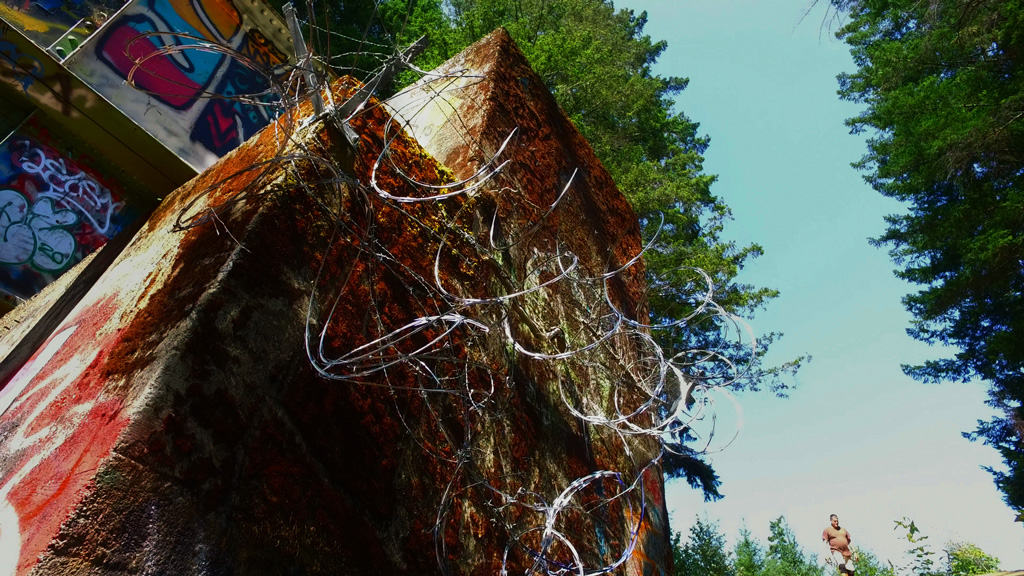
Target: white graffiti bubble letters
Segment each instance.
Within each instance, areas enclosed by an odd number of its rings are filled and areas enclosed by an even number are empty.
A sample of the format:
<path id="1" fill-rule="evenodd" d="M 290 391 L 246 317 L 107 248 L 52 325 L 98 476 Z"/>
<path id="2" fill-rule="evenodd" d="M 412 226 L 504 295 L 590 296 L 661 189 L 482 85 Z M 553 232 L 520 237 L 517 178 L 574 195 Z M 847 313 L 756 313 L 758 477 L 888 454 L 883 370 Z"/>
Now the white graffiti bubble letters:
<path id="1" fill-rule="evenodd" d="M 35 251 L 35 238 L 30 227 L 24 223 L 28 215 L 29 205 L 25 197 L 15 190 L 5 189 L 0 191 L 0 263 L 16 265 L 27 263 L 32 257 Z"/>
<path id="2" fill-rule="evenodd" d="M 32 215 L 28 221 L 35 238 L 35 252 L 31 262 L 38 268 L 48 271 L 59 271 L 70 265 L 78 243 L 75 238 L 65 227 L 75 226 L 79 220 L 76 214 L 70 210 L 64 209 L 54 210 L 53 201 L 49 198 L 41 198 L 32 206 Z"/>
<path id="3" fill-rule="evenodd" d="M 56 208 L 51 198 L 40 198 L 30 207 L 27 199 L 15 190 L 5 189 L 0 191 L 0 264 L 19 265 L 30 262 L 38 269 L 50 272 L 60 271 L 69 266 L 77 248 L 77 239 L 65 228 L 75 226 L 80 220 L 72 210 Z"/>

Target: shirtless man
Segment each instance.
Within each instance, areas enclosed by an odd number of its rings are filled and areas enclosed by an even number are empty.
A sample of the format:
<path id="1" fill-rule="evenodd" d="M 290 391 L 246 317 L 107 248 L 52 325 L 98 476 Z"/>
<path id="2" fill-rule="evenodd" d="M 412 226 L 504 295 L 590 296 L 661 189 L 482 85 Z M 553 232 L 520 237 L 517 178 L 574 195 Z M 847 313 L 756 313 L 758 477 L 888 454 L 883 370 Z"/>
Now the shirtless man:
<path id="1" fill-rule="evenodd" d="M 826 527 L 822 535 L 822 540 L 828 543 L 831 562 L 839 569 L 842 574 L 853 576 L 855 569 L 854 562 L 858 559 L 857 554 L 851 550 L 850 543 L 852 540 L 851 536 L 845 528 L 841 528 L 839 524 L 839 517 L 835 514 L 830 514 L 830 526 Z"/>

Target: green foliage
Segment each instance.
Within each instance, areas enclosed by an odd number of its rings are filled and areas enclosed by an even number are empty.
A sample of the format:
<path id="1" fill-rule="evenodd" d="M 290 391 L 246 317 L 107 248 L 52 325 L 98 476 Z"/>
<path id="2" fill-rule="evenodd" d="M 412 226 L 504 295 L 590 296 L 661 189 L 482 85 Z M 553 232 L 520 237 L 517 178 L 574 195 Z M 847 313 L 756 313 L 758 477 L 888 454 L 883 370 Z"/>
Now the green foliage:
<path id="1" fill-rule="evenodd" d="M 688 540 L 684 543 L 679 533 L 673 534 L 674 576 L 839 576 L 839 571 L 830 566 L 821 567 L 800 548 L 784 517 L 780 517 L 770 522 L 767 548 L 754 538 L 748 529 L 742 527 L 731 553 L 725 547 L 725 537 L 714 522 L 698 518 L 690 530 Z M 948 543 L 944 549 L 948 562 L 945 570 L 937 569 L 936 554 L 925 536 L 911 518 L 905 518 L 895 521 L 894 530 L 900 531 L 907 541 L 906 562 L 897 566 L 890 562 L 882 562 L 871 552 L 862 548 L 856 548 L 856 576 L 972 576 L 997 571 L 1000 563 L 973 544 L 964 542 Z"/>
<path id="2" fill-rule="evenodd" d="M 735 571 L 729 553 L 725 547 L 725 535 L 720 532 L 717 524 L 698 518 L 696 522 L 691 526 L 688 541 L 684 544 L 679 543 L 680 538 L 678 532 L 674 537 L 673 543 L 674 563 L 674 575 L 679 576 L 738 576 Z"/>
<path id="3" fill-rule="evenodd" d="M 981 423 L 970 438 L 983 440 L 1000 451 L 1009 471 L 992 471 L 1010 507 L 1024 510 L 1024 446 L 1017 424 L 1024 419 L 1024 348 L 1018 344 L 1024 332 L 1024 155 L 1024 3 L 1020 0 L 831 0 L 850 19 L 836 34 L 849 44 L 858 70 L 839 77 L 841 96 L 866 105 L 862 113 L 847 121 L 852 131 L 869 133 L 868 152 L 858 164 L 875 190 L 906 203 L 908 212 L 887 217 L 888 230 L 874 242 L 887 246 L 900 269 L 896 275 L 922 287 L 903 301 L 914 318 L 909 334 L 925 342 L 952 346 L 957 351 L 951 356 L 903 368 L 909 375 L 926 382 L 981 379 L 990 383 L 990 404 L 1006 414 L 1002 419 Z"/>
<path id="4" fill-rule="evenodd" d="M 372 0 L 359 0 L 354 2 L 344 2 L 339 8 L 333 3 L 292 2 L 301 20 L 308 24 L 302 28 L 305 41 L 313 53 L 328 60 L 329 65 L 340 72 L 360 77 L 368 76 L 380 63 L 380 58 L 372 56 L 371 52 L 392 52 L 386 29 L 379 17 L 377 8 Z M 271 5 L 283 14 L 283 6 L 291 0 L 267 0 Z"/>
<path id="5" fill-rule="evenodd" d="M 770 524 L 771 533 L 767 550 L 753 538 L 747 529 L 742 529 L 732 553 L 725 548 L 726 540 L 714 522 L 698 518 L 690 530 L 689 538 L 684 544 L 677 532 L 672 539 L 674 566 L 674 576 L 823 576 L 822 569 L 805 556 L 783 518 L 779 517 Z M 879 576 L 874 573 L 865 576 Z"/>
<path id="6" fill-rule="evenodd" d="M 896 576 L 894 567 L 891 562 L 883 563 L 870 551 L 859 548 L 857 551 L 858 555 L 855 574 L 858 576 Z"/>
<path id="7" fill-rule="evenodd" d="M 907 563 L 898 567 L 900 573 L 918 576 L 970 576 L 993 572 L 999 569 L 999 560 L 987 554 L 974 544 L 966 542 L 949 542 L 942 551 L 946 554 L 947 563 L 944 571 L 936 569 L 935 552 L 927 541 L 929 536 L 924 535 L 911 519 L 905 517 L 894 522 L 894 530 L 902 531 L 909 545 L 906 553 L 909 558 Z M 871 576 L 865 573 L 861 576 Z M 860 568 L 857 574 L 861 574 Z"/>
<path id="8" fill-rule="evenodd" d="M 759 245 L 740 247 L 719 237 L 731 211 L 710 189 L 716 177 L 703 172 L 703 156 L 710 139 L 699 134 L 699 125 L 674 108 L 674 98 L 685 89 L 688 79 L 655 75 L 651 69 L 668 44 L 645 36 L 646 14 L 616 9 L 607 0 L 450 0 L 459 43 L 473 41 L 499 26 L 505 27 L 594 150 L 631 203 L 650 234 L 665 218 L 659 246 L 645 257 L 652 289 L 651 304 L 653 320 L 661 322 L 687 317 L 704 286 L 695 277 L 692 267 L 702 268 L 712 279 L 715 301 L 729 312 L 747 318 L 778 294 L 775 290 L 738 283 L 734 280 L 746 261 L 761 254 Z M 750 361 L 750 345 L 711 320 L 658 334 L 669 354 L 691 349 L 720 350 L 728 361 L 701 365 L 704 377 L 721 380 L 733 371 L 730 363 L 751 369 L 741 377 L 738 387 L 756 390 L 764 386 L 782 395 L 786 387 L 783 376 L 796 370 L 803 358 L 772 368 L 759 362 L 778 333 L 760 336 L 756 356 Z"/>
<path id="9" fill-rule="evenodd" d="M 894 521 L 894 530 L 903 530 L 905 537 L 909 544 L 906 554 L 910 557 L 909 562 L 899 567 L 900 572 L 908 572 L 916 576 L 939 576 L 935 569 L 935 553 L 930 544 L 926 542 L 928 536 L 922 534 L 920 530 L 911 519 L 904 517 L 903 519 Z"/>
<path id="10" fill-rule="evenodd" d="M 719 476 L 709 464 L 701 459 L 701 454 L 687 446 L 685 443 L 694 439 L 685 432 L 676 437 L 677 441 L 672 447 L 673 452 L 667 452 L 663 455 L 662 464 L 666 473 L 673 477 L 685 479 L 692 488 L 699 489 L 703 492 L 705 501 L 720 500 L 723 496 L 718 489 L 721 483 Z"/>
<path id="11" fill-rule="evenodd" d="M 764 551 L 758 542 L 752 538 L 750 531 L 744 527 L 740 530 L 739 537 L 733 551 L 735 576 L 759 576 L 764 568 Z"/>
<path id="12" fill-rule="evenodd" d="M 999 560 L 987 554 L 975 545 L 967 542 L 956 542 L 947 544 L 944 550 L 947 555 L 948 561 L 947 572 L 948 576 L 971 576 L 993 572 L 999 570 Z"/>
<path id="13" fill-rule="evenodd" d="M 770 522 L 769 544 L 763 569 L 760 576 L 822 576 L 823 571 L 812 559 L 807 556 L 797 542 L 784 517 L 781 516 Z"/>

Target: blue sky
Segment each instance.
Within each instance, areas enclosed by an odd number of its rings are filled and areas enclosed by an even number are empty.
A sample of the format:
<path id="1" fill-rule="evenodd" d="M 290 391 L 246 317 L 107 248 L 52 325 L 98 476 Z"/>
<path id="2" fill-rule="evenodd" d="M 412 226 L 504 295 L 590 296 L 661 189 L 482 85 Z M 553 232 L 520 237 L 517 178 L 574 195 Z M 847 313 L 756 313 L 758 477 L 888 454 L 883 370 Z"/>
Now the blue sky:
<path id="1" fill-rule="evenodd" d="M 805 550 L 818 554 L 825 550 L 819 539 L 830 512 L 838 513 L 857 544 L 899 564 L 907 544 L 893 528 L 895 519 L 912 517 L 938 552 L 947 541 L 969 541 L 1001 559 L 1003 569 L 1024 569 L 1024 528 L 1005 505 L 983 466 L 1002 466 L 996 451 L 960 436 L 990 415 L 983 383 L 923 385 L 904 376 L 899 367 L 942 353 L 906 336 L 909 317 L 899 299 L 913 288 L 892 276 L 893 265 L 884 249 L 872 248 L 866 240 L 882 232 L 884 215 L 902 210 L 900 205 L 875 193 L 849 165 L 865 152 L 863 138 L 849 135 L 842 121 L 858 111 L 858 106 L 837 99 L 835 75 L 854 68 L 846 46 L 833 37 L 834 23 L 825 1 L 793 0 L 615 0 L 616 7 L 648 11 L 647 34 L 669 43 L 655 70 L 659 74 L 689 77 L 690 85 L 676 102 L 711 138 L 705 170 L 720 177 L 713 189 L 732 208 L 734 216 L 725 236 L 742 244 L 758 242 L 766 253 L 743 271 L 740 281 L 779 288 L 781 296 L 751 322 L 758 332 L 781 330 L 787 335 L 772 351 L 778 361 L 809 353 L 814 360 L 801 371 L 789 399 L 776 399 L 765 393 L 739 395 L 743 415 L 740 439 L 710 458 L 723 480 L 724 501 L 708 504 L 681 482 L 670 482 L 667 495 L 674 528 L 685 533 L 699 514 L 717 522 L 731 541 L 742 525 L 766 542 L 769 521 L 783 514 Z"/>

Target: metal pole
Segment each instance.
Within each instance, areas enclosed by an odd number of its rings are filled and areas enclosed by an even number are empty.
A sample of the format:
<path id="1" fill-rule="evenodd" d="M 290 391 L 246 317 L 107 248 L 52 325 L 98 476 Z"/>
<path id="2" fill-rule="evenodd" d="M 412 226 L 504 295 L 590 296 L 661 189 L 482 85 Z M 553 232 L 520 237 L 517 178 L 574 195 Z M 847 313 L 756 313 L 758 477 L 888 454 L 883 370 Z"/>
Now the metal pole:
<path id="1" fill-rule="evenodd" d="M 312 93 L 311 98 L 315 114 L 320 117 L 324 110 L 324 105 L 320 88 L 312 64 L 300 27 L 293 4 L 289 2 L 283 6 L 284 14 L 288 23 L 292 39 L 297 64 L 301 66 L 308 66 L 305 73 L 306 80 Z"/>

